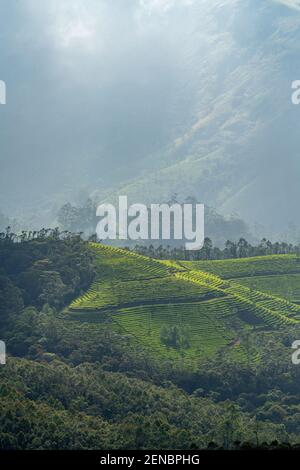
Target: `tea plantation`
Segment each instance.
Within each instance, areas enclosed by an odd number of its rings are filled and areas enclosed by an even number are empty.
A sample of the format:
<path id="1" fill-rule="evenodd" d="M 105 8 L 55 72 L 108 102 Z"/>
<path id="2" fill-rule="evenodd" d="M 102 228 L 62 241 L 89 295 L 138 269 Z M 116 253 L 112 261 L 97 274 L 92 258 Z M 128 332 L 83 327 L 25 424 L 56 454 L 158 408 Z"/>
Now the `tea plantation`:
<path id="1" fill-rule="evenodd" d="M 174 360 L 186 365 L 192 365 L 213 355 L 229 356 L 239 361 L 259 360 L 259 351 L 250 351 L 248 346 L 250 337 L 260 332 L 268 332 L 282 328 L 291 328 L 300 323 L 300 307 L 296 302 L 300 297 L 300 264 L 294 255 L 279 255 L 240 259 L 216 261 L 182 262 L 154 260 L 125 250 L 94 243 L 92 247 L 97 267 L 97 277 L 88 291 L 71 303 L 67 311 L 71 318 L 87 322 L 110 323 L 112 327 L 130 337 L 135 343 L 166 360 Z M 288 296 L 285 290 L 288 282 L 289 287 Z"/>

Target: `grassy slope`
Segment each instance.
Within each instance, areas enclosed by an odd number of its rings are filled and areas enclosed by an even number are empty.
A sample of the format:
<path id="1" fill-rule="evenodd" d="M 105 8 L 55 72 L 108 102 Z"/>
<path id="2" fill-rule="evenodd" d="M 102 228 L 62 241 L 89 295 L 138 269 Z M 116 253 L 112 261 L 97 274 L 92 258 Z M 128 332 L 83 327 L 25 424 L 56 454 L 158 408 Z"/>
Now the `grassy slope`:
<path id="1" fill-rule="evenodd" d="M 295 303 L 300 304 L 300 274 L 285 274 L 283 275 L 277 275 L 252 277 L 248 277 L 237 279 L 235 281 L 253 289 L 257 289 L 263 292 L 276 295 L 286 299 L 287 300 Z"/>
<path id="2" fill-rule="evenodd" d="M 225 279 L 241 278 L 243 277 L 268 275 L 289 274 L 300 274 L 300 263 L 295 255 L 269 255 L 271 256 L 254 257 L 250 258 L 223 260 L 187 262 L 183 262 L 182 264 L 189 269 L 193 269 L 205 271 L 219 276 Z"/>
<path id="3" fill-rule="evenodd" d="M 193 363 L 215 354 L 227 354 L 238 360 L 244 360 L 247 354 L 243 336 L 254 331 L 265 330 L 296 325 L 300 320 L 300 307 L 278 296 L 280 289 L 260 289 L 252 284 L 245 282 L 249 278 L 259 286 L 260 279 L 268 277 L 279 279 L 283 274 L 300 273 L 300 265 L 293 256 L 272 256 L 238 260 L 191 262 L 160 261 L 151 259 L 122 250 L 97 244 L 93 244 L 98 270 L 97 278 L 89 290 L 70 305 L 69 310 L 73 317 L 84 321 L 111 322 L 114 328 L 119 329 L 130 335 L 139 343 L 164 359 L 169 359 Z M 172 326 L 177 325 L 188 338 L 189 348 L 168 348 L 161 342 L 160 333 L 163 325 Z M 259 359 L 259 354 L 255 353 L 255 357 Z"/>

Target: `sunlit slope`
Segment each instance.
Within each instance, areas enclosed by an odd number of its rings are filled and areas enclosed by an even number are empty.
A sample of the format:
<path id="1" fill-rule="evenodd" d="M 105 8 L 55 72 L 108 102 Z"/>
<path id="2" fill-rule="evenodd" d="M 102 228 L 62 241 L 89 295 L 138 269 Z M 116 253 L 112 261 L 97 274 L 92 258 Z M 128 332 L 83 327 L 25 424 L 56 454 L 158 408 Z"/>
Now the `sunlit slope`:
<path id="1" fill-rule="evenodd" d="M 300 274 L 284 274 L 282 275 L 258 276 L 256 277 L 254 276 L 235 279 L 235 282 L 237 282 L 253 289 L 257 289 L 268 294 L 279 296 L 291 302 L 295 303 L 300 304 Z"/>
<path id="2" fill-rule="evenodd" d="M 188 269 L 206 271 L 210 273 L 215 274 L 225 279 L 239 278 L 253 276 L 263 276 L 285 274 L 300 274 L 300 260 L 294 255 L 272 255 L 266 256 L 248 258 L 224 260 L 204 261 L 184 262 L 180 263 Z"/>
<path id="3" fill-rule="evenodd" d="M 230 279 L 251 289 L 260 291 L 271 295 L 275 295 L 298 304 L 300 303 L 300 259 L 295 255 L 271 255 L 267 256 L 240 259 L 220 260 L 213 261 L 183 262 L 182 264 L 188 269 L 206 271 L 220 276 L 224 279 Z"/>
<path id="4" fill-rule="evenodd" d="M 92 244 L 97 267 L 97 277 L 90 289 L 70 305 L 69 310 L 73 317 L 83 321 L 92 321 L 110 323 L 113 327 L 131 336 L 136 341 L 164 358 L 175 358 L 196 361 L 212 355 L 225 353 L 240 360 L 244 360 L 246 356 L 244 337 L 253 331 L 270 330 L 285 327 L 292 327 L 300 322 L 300 306 L 278 296 L 263 292 L 238 282 L 238 276 L 248 280 L 250 271 L 252 279 L 259 279 L 262 273 L 266 272 L 275 276 L 277 268 L 281 276 L 284 272 L 291 273 L 300 268 L 295 258 L 288 256 L 284 257 L 265 257 L 236 261 L 228 260 L 220 262 L 189 262 L 161 261 L 134 254 L 125 250 L 113 248 L 98 244 Z M 172 335 L 178 336 L 172 343 Z M 256 268 L 259 275 L 255 277 Z"/>
<path id="5" fill-rule="evenodd" d="M 96 244 L 91 244 L 91 246 L 94 251 L 98 269 L 97 276 L 101 281 L 106 280 L 111 281 L 115 279 L 124 281 L 151 278 L 158 278 L 168 275 L 168 267 L 158 261 L 135 254 L 125 250 L 104 245 Z"/>

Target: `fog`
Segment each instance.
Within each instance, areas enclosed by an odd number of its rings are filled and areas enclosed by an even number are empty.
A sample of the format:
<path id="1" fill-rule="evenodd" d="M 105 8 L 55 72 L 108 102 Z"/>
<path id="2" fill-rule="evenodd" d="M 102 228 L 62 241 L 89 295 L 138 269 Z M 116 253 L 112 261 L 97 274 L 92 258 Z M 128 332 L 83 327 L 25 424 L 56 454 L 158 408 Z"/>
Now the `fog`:
<path id="1" fill-rule="evenodd" d="M 174 191 L 194 196 L 225 214 L 238 213 L 248 224 L 264 223 L 279 230 L 282 225 L 300 222 L 298 214 L 299 136 L 300 109 L 291 105 L 291 82 L 300 77 L 299 62 L 299 2 L 291 0 L 139 0 L 21 0 L 0 0 L 0 79 L 7 83 L 7 105 L 0 105 L 0 210 L 9 216 L 39 215 L 41 221 L 54 222 L 56 209 L 66 201 L 77 201 L 92 194 L 100 199 L 110 192 L 115 194 L 126 191 L 131 199 L 166 200 Z"/>
<path id="2" fill-rule="evenodd" d="M 55 192 L 69 191 L 92 184 L 106 186 L 130 176 L 134 172 L 136 162 L 163 144 L 170 124 L 168 113 L 173 86 L 180 71 L 170 53 L 171 47 L 166 41 L 160 41 L 159 34 L 142 28 L 144 20 L 141 15 L 147 15 L 147 8 L 138 7 L 138 2 L 74 1 L 58 1 L 42 2 L 26 1 L 1 2 L 0 28 L 1 32 L 1 78 L 6 81 L 8 97 L 7 106 L 1 109 L 1 197 L 6 206 L 13 207 L 20 204 L 20 198 L 29 202 L 47 198 Z"/>

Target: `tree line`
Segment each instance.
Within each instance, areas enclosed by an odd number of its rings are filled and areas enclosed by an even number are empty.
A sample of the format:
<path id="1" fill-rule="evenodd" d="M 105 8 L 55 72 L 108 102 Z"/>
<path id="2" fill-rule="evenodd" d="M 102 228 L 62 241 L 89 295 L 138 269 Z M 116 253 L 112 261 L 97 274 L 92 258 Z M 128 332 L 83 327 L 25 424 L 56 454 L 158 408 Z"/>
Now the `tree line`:
<path id="1" fill-rule="evenodd" d="M 300 258 L 300 245 L 294 245 L 290 243 L 282 242 L 278 242 L 272 243 L 269 239 L 263 238 L 258 245 L 253 245 L 244 238 L 240 238 L 238 242 L 227 240 L 223 249 L 214 245 L 213 241 L 208 237 L 206 237 L 203 246 L 200 250 L 189 251 L 182 247 L 175 247 L 162 245 L 156 246 L 152 244 L 148 245 L 135 245 L 132 250 L 136 253 L 154 258 L 161 259 L 187 260 L 191 261 L 204 260 L 215 260 L 230 259 L 245 258 L 259 256 L 286 254 L 295 254 Z M 128 251 L 132 248 L 127 247 Z"/>

